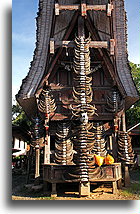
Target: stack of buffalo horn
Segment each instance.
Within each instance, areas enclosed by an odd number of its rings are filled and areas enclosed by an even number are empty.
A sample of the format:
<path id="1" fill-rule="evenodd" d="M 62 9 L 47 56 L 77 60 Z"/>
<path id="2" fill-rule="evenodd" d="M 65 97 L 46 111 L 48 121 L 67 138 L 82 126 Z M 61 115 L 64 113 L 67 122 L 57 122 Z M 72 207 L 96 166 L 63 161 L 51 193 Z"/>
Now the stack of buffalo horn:
<path id="1" fill-rule="evenodd" d="M 62 123 L 58 123 L 56 135 L 55 150 L 55 160 L 58 164 L 67 165 L 72 164 L 73 156 L 73 145 L 70 139 L 71 123 L 69 122 L 60 122 Z"/>
<path id="2" fill-rule="evenodd" d="M 131 143 L 131 138 L 128 133 L 123 131 L 119 131 L 118 134 L 118 157 L 121 162 L 129 165 L 130 164 L 134 164 L 134 154 Z"/>
<path id="3" fill-rule="evenodd" d="M 94 105 L 91 105 L 92 99 L 93 94 L 91 86 L 92 77 L 88 76 L 91 74 L 90 65 L 90 53 L 89 48 L 90 38 L 85 39 L 85 38 L 86 37 L 82 36 L 75 39 L 75 50 L 74 67 L 74 71 L 75 79 L 74 77 L 73 97 L 75 104 L 70 106 L 70 108 L 72 111 L 73 119 L 78 120 L 78 124 L 79 123 L 76 127 L 77 133 L 75 137 L 73 138 L 74 144 L 74 148 L 76 152 L 75 156 L 74 161 L 77 166 L 73 174 L 71 174 L 72 177 L 78 179 L 82 182 L 88 182 L 89 180 L 89 173 L 90 167 L 91 167 L 95 164 L 94 157 L 93 153 L 92 152 L 94 145 L 94 133 L 90 131 L 93 127 L 92 123 L 89 122 L 89 117 L 90 117 L 97 113 L 95 113 L 96 109 Z"/>
<path id="4" fill-rule="evenodd" d="M 54 112 L 55 112 L 56 108 L 55 100 L 53 98 L 51 94 L 50 96 L 50 91 L 46 89 L 43 89 L 40 95 L 38 103 L 38 108 L 40 112 L 47 114 L 46 116 Z"/>
<path id="5" fill-rule="evenodd" d="M 107 153 L 107 151 L 105 147 L 106 146 L 105 135 L 104 126 L 99 124 L 100 123 L 96 123 L 94 132 L 95 134 L 95 141 L 94 145 L 93 150 L 94 153 L 100 156 L 105 157 Z"/>

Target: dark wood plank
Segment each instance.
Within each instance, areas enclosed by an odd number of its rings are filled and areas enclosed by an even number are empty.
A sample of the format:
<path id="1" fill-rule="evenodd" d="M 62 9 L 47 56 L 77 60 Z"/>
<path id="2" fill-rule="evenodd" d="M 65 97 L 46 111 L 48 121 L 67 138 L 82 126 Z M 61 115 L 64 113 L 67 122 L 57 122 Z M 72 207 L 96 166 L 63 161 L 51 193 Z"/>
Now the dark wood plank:
<path id="1" fill-rule="evenodd" d="M 49 65 L 48 66 L 49 68 L 47 74 L 43 79 L 40 84 L 39 89 L 40 91 L 43 86 L 45 82 L 48 82 L 48 80 L 51 74 L 51 73 L 53 69 L 53 74 L 51 78 L 51 80 L 54 76 L 57 70 L 54 69 L 54 67 L 55 67 L 60 55 L 61 55 L 63 49 L 62 47 L 60 48 L 59 49 L 57 53 L 53 58 L 52 56 L 52 59 Z M 75 12 L 70 23 L 64 36 L 63 40 L 67 40 L 74 27 L 78 16 L 78 12 Z M 38 93 L 39 92 L 35 93 L 38 94 Z"/>
<path id="2" fill-rule="evenodd" d="M 116 72 L 116 68 L 115 64 L 112 63 L 110 57 L 105 49 L 98 49 L 98 50 L 104 61 L 104 64 L 108 70 L 113 80 L 115 85 L 116 83 L 118 87 L 123 96 L 125 96 L 125 94 L 124 87 L 123 87 L 121 82 L 119 78 L 117 73 Z M 96 29 L 89 16 L 88 15 L 86 20 L 85 18 L 85 23 L 87 27 L 87 28 L 91 34 L 92 39 L 97 41 L 101 41 L 101 39 Z"/>

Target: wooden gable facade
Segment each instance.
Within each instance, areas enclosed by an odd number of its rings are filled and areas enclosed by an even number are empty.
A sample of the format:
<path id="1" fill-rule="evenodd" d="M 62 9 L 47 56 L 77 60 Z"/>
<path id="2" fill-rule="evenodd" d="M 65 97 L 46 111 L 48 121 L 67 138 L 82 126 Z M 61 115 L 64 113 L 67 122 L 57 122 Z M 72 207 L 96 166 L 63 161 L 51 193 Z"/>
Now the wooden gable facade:
<path id="1" fill-rule="evenodd" d="M 120 160 L 124 161 L 126 165 L 129 165 L 128 160 L 133 159 L 124 157 L 126 151 L 121 152 L 121 139 L 125 136 L 125 141 L 123 145 L 123 151 L 125 147 L 125 143 L 130 141 L 126 132 L 125 117 L 125 111 L 139 99 L 138 93 L 133 81 L 128 60 L 127 49 L 126 18 L 126 14 L 124 8 L 124 0 L 61 0 L 57 1 L 53 0 L 39 0 L 39 9 L 37 19 L 37 38 L 36 47 L 30 69 L 26 77 L 23 81 L 19 91 L 16 97 L 18 102 L 22 106 L 29 118 L 34 118 L 39 114 L 44 122 L 46 130 L 44 148 L 44 163 L 45 181 L 54 183 L 65 182 L 62 178 L 62 174 L 66 171 L 66 165 L 72 165 L 72 171 L 74 171 L 73 167 L 77 166 L 75 161 L 69 159 L 63 164 L 63 159 L 60 164 L 62 167 L 60 171 L 57 168 L 53 169 L 56 173 L 51 181 L 50 176 L 52 163 L 59 164 L 59 153 L 54 150 L 59 150 L 62 145 L 59 144 L 55 149 L 55 143 L 59 135 L 57 132 L 59 126 L 61 135 L 64 130 L 61 130 L 63 124 L 78 121 L 73 116 L 76 103 L 73 93 L 80 93 L 75 91 L 75 80 L 77 77 L 74 71 L 74 61 L 76 52 L 75 49 L 79 47 L 76 43 L 76 37 L 78 42 L 84 36 L 84 41 L 88 41 L 89 48 L 90 74 L 91 80 L 90 85 L 92 92 L 92 98 L 90 105 L 96 107 L 96 114 L 89 114 L 88 121 L 99 127 L 103 127 L 106 137 L 106 150 L 112 154 L 116 163 Z M 82 180 L 77 180 L 80 184 L 80 195 L 84 194 L 84 188 L 89 192 L 89 187 L 85 188 L 85 179 Z M 117 180 L 112 180 L 108 177 L 107 172 L 108 168 L 104 168 L 106 176 L 103 178 L 115 182 Z M 114 170 L 120 170 L 120 165 L 115 165 Z M 65 155 L 64 147 L 61 152 L 64 160 Z M 99 180 L 89 176 L 89 181 Z M 75 128 L 72 128 L 72 140 L 75 141 L 73 135 Z M 78 155 L 79 149 L 74 144 L 75 150 Z M 118 180 L 121 180 L 121 173 L 118 171 Z M 76 181 L 67 178 L 67 182 Z M 49 116 L 46 108 L 50 108 Z M 39 174 L 39 171 L 36 171 L 36 178 Z M 132 153 L 129 145 L 129 154 Z M 36 125 L 40 121 L 36 119 Z M 37 166 L 39 165 L 38 159 L 36 162 Z M 98 140 L 96 135 L 96 145 Z M 37 153 L 38 155 L 38 147 L 36 147 Z M 46 94 L 48 90 L 50 95 Z M 87 48 L 85 44 L 84 48 Z"/>
<path id="2" fill-rule="evenodd" d="M 73 11 L 66 10 L 60 11 L 59 17 L 55 15 L 55 1 L 46 1 L 44 0 L 39 2 L 39 10 L 37 20 L 37 40 L 33 60 L 29 72 L 23 82 L 17 95 L 17 99 L 28 115 L 35 113 L 36 97 L 39 94 L 44 82 L 47 81 L 52 88 L 54 90 L 58 91 L 59 97 L 63 96 L 63 88 L 67 88 L 72 87 L 72 72 L 67 72 L 69 69 L 72 71 L 71 66 L 73 62 L 73 50 L 70 48 L 63 48 L 59 46 L 55 46 L 55 53 L 50 55 L 50 43 L 51 39 L 54 39 L 54 43 L 58 43 L 65 40 L 73 41 L 77 31 L 77 27 L 78 11 L 71 10 Z M 126 30 L 126 14 L 124 8 L 124 0 L 117 1 L 113 0 L 113 8 L 111 17 L 107 16 L 105 11 L 87 11 L 88 15 L 85 21 L 85 24 L 87 35 L 91 34 L 91 39 L 94 41 L 105 41 L 109 42 L 112 37 L 115 41 L 115 54 L 110 57 L 109 48 L 106 50 L 102 48 L 96 49 L 91 49 L 91 69 L 93 69 L 100 64 L 101 66 L 96 72 L 96 76 L 93 71 L 93 82 L 95 102 L 103 102 L 103 99 L 113 86 L 117 87 L 123 99 L 125 99 L 125 108 L 127 109 L 138 100 L 138 94 L 131 75 L 127 57 L 127 47 L 126 43 L 127 39 Z M 95 1 L 93 2 L 89 0 L 87 3 L 92 5 L 107 4 L 109 0 Z M 74 5 L 79 1 L 64 1 L 60 0 L 58 4 L 69 4 Z M 69 95 L 63 99 L 66 100 L 70 100 Z M 97 91 L 101 91 L 99 98 Z"/>

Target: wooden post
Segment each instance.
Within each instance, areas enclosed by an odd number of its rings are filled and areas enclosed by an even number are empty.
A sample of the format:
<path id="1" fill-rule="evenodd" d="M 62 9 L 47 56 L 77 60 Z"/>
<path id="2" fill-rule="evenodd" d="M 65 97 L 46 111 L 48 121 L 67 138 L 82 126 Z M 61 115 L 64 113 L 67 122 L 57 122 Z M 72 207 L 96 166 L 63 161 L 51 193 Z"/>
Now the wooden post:
<path id="1" fill-rule="evenodd" d="M 123 112 L 122 117 L 122 129 L 125 133 L 126 131 L 126 125 L 125 116 L 125 112 Z"/>
<path id="2" fill-rule="evenodd" d="M 90 182 L 80 182 L 79 185 L 79 193 L 80 197 L 83 196 L 90 196 Z"/>
<path id="3" fill-rule="evenodd" d="M 81 0 L 81 14 L 82 16 L 86 16 L 87 15 L 87 11 L 86 4 L 85 0 Z"/>
<path id="4" fill-rule="evenodd" d="M 50 164 L 50 142 L 49 127 L 50 111 L 49 107 L 50 108 L 48 101 L 49 92 L 47 91 L 46 97 L 45 100 L 46 107 L 45 120 L 45 128 L 46 132 L 45 141 L 44 156 L 44 164 Z"/>
<path id="5" fill-rule="evenodd" d="M 116 125 L 115 127 L 116 123 L 115 125 L 116 122 L 114 118 L 113 125 L 112 129 L 113 127 L 112 140 L 113 140 L 112 145 L 112 153 L 115 160 L 115 162 L 117 162 L 118 154 L 118 148 L 117 141 L 116 136 L 117 138 L 115 129 Z"/>
<path id="6" fill-rule="evenodd" d="M 125 187 L 128 187 L 130 184 L 130 178 L 128 165 L 125 165 L 124 168 L 124 183 Z M 125 133 L 126 131 L 126 125 L 125 116 L 125 112 L 123 112 L 122 117 L 122 129 Z"/>
<path id="7" fill-rule="evenodd" d="M 130 178 L 128 165 L 125 165 L 124 168 L 124 183 L 125 187 L 129 187 L 130 185 Z"/>
<path id="8" fill-rule="evenodd" d="M 114 39 L 110 39 L 110 55 L 114 55 L 115 51 L 115 40 Z"/>
<path id="9" fill-rule="evenodd" d="M 113 130 L 113 145 L 112 150 L 113 156 L 115 160 L 116 163 L 118 160 L 118 147 L 117 138 L 118 124 L 118 120 L 117 116 L 116 116 L 113 121 L 113 128 L 112 126 Z"/>
<path id="10" fill-rule="evenodd" d="M 118 189 L 122 189 L 122 179 L 120 179 L 117 181 L 117 185 Z"/>
<path id="11" fill-rule="evenodd" d="M 85 34 L 84 22 L 85 23 L 84 17 L 79 16 L 78 21 L 78 35 L 79 37 L 83 37 Z"/>
<path id="12" fill-rule="evenodd" d="M 112 145 L 112 153 L 115 160 L 115 162 L 117 162 L 118 152 L 117 154 L 118 146 L 116 140 L 116 136 L 114 132 L 112 135 L 113 142 Z"/>
<path id="13" fill-rule="evenodd" d="M 117 181 L 113 181 L 112 183 L 113 187 L 113 194 L 116 194 L 117 192 Z"/>
<path id="14" fill-rule="evenodd" d="M 56 183 L 52 183 L 52 188 L 51 197 L 57 197 L 57 196 Z"/>
<path id="15" fill-rule="evenodd" d="M 112 151 L 112 135 L 110 135 L 109 138 L 109 150 Z"/>
<path id="16" fill-rule="evenodd" d="M 46 133 L 46 137 L 44 151 L 44 164 L 50 164 L 50 137 L 48 133 Z"/>
<path id="17" fill-rule="evenodd" d="M 40 154 L 39 145 L 37 145 L 35 146 L 36 152 L 36 163 L 35 174 L 35 178 L 41 177 L 40 176 L 40 172 L 39 174 L 40 166 Z"/>
<path id="18" fill-rule="evenodd" d="M 49 188 L 49 182 L 45 181 L 43 181 L 43 192 L 46 193 L 48 192 Z"/>
<path id="19" fill-rule="evenodd" d="M 55 50 L 54 38 L 51 38 L 50 41 L 50 54 L 54 54 Z"/>
<path id="20" fill-rule="evenodd" d="M 55 15 L 59 15 L 59 4 L 57 3 L 55 3 Z"/>

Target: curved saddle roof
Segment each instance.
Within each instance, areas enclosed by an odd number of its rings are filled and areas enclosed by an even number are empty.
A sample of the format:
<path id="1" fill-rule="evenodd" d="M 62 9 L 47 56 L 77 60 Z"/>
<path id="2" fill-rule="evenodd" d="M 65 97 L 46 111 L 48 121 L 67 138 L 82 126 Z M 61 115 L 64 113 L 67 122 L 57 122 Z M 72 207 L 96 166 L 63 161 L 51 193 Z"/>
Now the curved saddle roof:
<path id="1" fill-rule="evenodd" d="M 63 40 L 69 25 L 74 16 L 75 12 L 64 10 L 60 15 L 56 17 L 54 13 L 55 0 L 39 0 L 39 9 L 37 18 L 36 47 L 29 71 L 26 77 L 22 80 L 22 84 L 18 93 L 16 96 L 17 100 L 26 112 L 33 110 L 33 106 L 35 106 L 35 96 L 41 82 L 47 73 L 47 66 L 49 54 L 49 45 L 50 39 L 53 36 L 56 41 Z M 102 11 L 91 11 L 88 13 L 96 29 L 101 40 L 107 40 L 114 38 L 116 43 L 115 48 L 115 61 L 111 60 L 111 62 L 115 69 L 116 76 L 119 80 L 119 84 L 121 85 L 126 102 L 126 108 L 128 108 L 133 104 L 139 99 L 138 93 L 132 78 L 131 74 L 131 70 L 128 62 L 127 45 L 127 37 L 126 30 L 127 32 L 126 21 L 126 13 L 124 7 L 124 0 L 113 0 L 114 8 L 112 14 L 113 20 L 112 33 L 110 30 L 110 18 L 106 16 L 106 13 Z M 59 0 L 60 4 L 75 4 L 79 1 L 75 0 Z M 94 4 L 107 4 L 109 0 L 94 0 Z M 93 1 L 87 0 L 87 4 L 93 4 Z M 55 20 L 55 28 L 54 25 L 54 18 Z"/>

